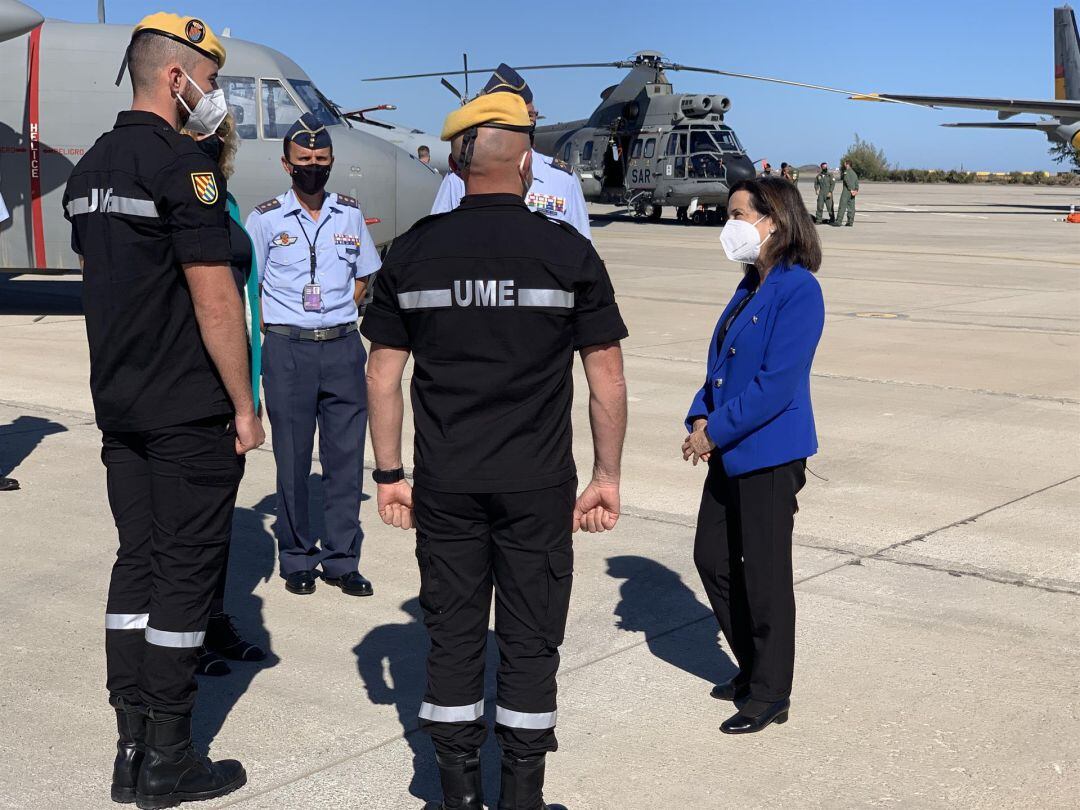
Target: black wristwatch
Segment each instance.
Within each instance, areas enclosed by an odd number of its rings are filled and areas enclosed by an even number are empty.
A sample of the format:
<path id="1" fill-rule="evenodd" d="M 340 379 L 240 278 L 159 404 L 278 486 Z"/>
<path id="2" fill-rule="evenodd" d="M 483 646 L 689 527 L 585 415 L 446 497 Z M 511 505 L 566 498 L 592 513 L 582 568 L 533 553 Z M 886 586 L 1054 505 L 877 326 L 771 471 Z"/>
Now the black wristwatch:
<path id="1" fill-rule="evenodd" d="M 403 467 L 399 467 L 391 470 L 386 470 L 374 469 L 372 472 L 372 478 L 378 484 L 393 484 L 406 479 Z"/>

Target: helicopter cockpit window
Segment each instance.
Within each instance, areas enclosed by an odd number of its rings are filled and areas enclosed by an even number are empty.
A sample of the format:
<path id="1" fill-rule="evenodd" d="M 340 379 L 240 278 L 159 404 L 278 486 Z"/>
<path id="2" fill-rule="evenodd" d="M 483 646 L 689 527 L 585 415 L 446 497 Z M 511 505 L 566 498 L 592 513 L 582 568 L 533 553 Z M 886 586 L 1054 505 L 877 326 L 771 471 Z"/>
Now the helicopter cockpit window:
<path id="1" fill-rule="evenodd" d="M 656 140 L 655 138 L 650 138 L 646 140 L 644 147 L 644 158 L 648 159 L 653 158 L 655 154 Z"/>
<path id="2" fill-rule="evenodd" d="M 699 152 L 714 152 L 718 151 L 717 147 L 708 131 L 697 130 L 691 132 L 690 147 L 690 152 L 694 153 Z"/>
<path id="3" fill-rule="evenodd" d="M 315 87 L 312 82 L 305 80 L 289 80 L 289 82 L 301 100 L 318 119 L 323 125 L 333 125 L 341 122 L 331 103 Z"/>
<path id="4" fill-rule="evenodd" d="M 642 143 L 643 143 L 641 139 L 636 139 L 633 144 L 630 155 L 631 159 L 637 159 L 641 157 L 642 147 Z"/>
<path id="5" fill-rule="evenodd" d="M 563 151 L 562 160 L 565 162 L 569 162 L 571 158 L 572 142 L 567 141 L 564 147 Z"/>
<path id="6" fill-rule="evenodd" d="M 258 137 L 257 122 L 257 94 L 255 77 L 218 76 L 218 84 L 225 94 L 227 107 L 233 119 L 238 137 L 245 139 L 254 139 Z"/>
<path id="7" fill-rule="evenodd" d="M 262 82 L 263 137 L 269 139 L 280 139 L 284 137 L 291 126 L 301 115 L 302 111 L 280 81 L 265 78 Z"/>
<path id="8" fill-rule="evenodd" d="M 594 148 L 592 141 L 587 141 L 583 147 L 581 155 L 581 159 L 582 163 L 587 163 L 591 162 Z"/>
<path id="9" fill-rule="evenodd" d="M 739 151 L 739 146 L 732 132 L 728 130 L 720 130 L 713 133 L 713 137 L 719 145 L 723 151 Z"/>
<path id="10" fill-rule="evenodd" d="M 726 175 L 722 162 L 714 154 L 704 153 L 691 155 L 689 166 L 688 177 L 698 179 L 723 179 Z"/>

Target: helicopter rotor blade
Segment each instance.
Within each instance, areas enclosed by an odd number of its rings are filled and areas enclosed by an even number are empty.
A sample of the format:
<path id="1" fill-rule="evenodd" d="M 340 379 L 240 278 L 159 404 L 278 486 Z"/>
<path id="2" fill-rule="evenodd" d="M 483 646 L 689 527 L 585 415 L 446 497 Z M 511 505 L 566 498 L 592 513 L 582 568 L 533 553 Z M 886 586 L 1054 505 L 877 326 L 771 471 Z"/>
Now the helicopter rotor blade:
<path id="1" fill-rule="evenodd" d="M 771 83 L 817 90 L 861 98 L 870 95 L 859 91 L 848 90 L 815 84 L 757 75 L 682 65 L 673 63 L 663 65 L 666 70 L 695 72 L 728 77 L 740 78 Z M 919 106 L 910 103 L 909 106 Z"/>
<path id="2" fill-rule="evenodd" d="M 456 97 L 460 100 L 463 100 L 461 92 L 453 85 L 445 78 L 441 78 L 440 83 L 447 89 Z"/>
<path id="3" fill-rule="evenodd" d="M 467 53 L 463 53 L 464 80 L 465 96 L 467 99 L 469 95 L 469 74 Z"/>
<path id="4" fill-rule="evenodd" d="M 451 70 L 426 73 L 364 78 L 363 81 L 383 81 L 422 78 L 433 78 L 449 76 L 464 76 L 469 74 L 494 72 L 495 68 L 473 68 L 465 70 Z M 515 66 L 514 70 L 528 70 L 574 68 L 619 68 L 634 67 L 633 63 L 625 61 L 618 62 L 584 63 L 541 65 Z"/>

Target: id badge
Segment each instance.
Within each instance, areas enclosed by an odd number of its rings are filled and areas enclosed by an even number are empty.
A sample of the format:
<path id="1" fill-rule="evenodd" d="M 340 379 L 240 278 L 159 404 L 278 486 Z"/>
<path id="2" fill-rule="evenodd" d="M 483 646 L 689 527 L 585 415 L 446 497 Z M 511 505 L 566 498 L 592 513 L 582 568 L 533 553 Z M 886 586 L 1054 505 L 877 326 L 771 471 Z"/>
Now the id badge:
<path id="1" fill-rule="evenodd" d="M 305 285 L 303 289 L 302 300 L 304 310 L 310 312 L 318 312 L 322 310 L 321 287 L 319 283 Z"/>

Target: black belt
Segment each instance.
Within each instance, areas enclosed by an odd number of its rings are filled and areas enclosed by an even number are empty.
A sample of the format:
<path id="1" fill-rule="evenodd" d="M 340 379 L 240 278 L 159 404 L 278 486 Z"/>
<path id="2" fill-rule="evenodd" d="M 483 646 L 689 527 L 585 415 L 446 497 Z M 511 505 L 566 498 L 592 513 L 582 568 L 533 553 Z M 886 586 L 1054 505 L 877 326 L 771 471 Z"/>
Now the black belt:
<path id="1" fill-rule="evenodd" d="M 343 337 L 357 330 L 357 325 L 354 321 L 346 324 L 324 328 L 309 329 L 280 325 L 265 325 L 266 332 L 283 335 L 295 340 L 312 341 L 320 342 Z"/>

